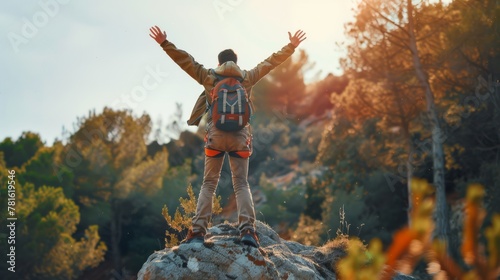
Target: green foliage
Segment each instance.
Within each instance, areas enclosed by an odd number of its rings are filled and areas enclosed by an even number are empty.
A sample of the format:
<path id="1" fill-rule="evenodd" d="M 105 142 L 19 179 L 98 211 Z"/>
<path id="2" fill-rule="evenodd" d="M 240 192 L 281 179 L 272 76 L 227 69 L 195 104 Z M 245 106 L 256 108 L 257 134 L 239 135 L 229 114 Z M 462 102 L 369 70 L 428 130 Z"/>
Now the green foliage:
<path id="1" fill-rule="evenodd" d="M 487 0 L 475 2 L 468 0 L 466 1 L 455 1 L 451 4 L 449 13 L 455 16 L 455 24 L 448 29 L 446 33 L 448 45 L 445 50 L 450 57 L 451 66 L 450 69 L 457 77 L 449 76 L 449 78 L 459 79 L 464 73 L 460 71 L 468 66 L 466 75 L 471 75 L 468 81 L 473 81 L 477 74 L 486 76 L 492 74 L 497 76 L 492 78 L 496 81 L 499 77 L 500 53 L 499 41 L 500 25 L 500 8 L 497 1 L 493 0 Z M 454 86 L 459 86 L 464 83 L 458 83 Z"/>
<path id="2" fill-rule="evenodd" d="M 18 178 L 21 184 L 29 182 L 34 184 L 35 188 L 38 188 L 44 185 L 51 186 L 59 186 L 63 188 L 64 192 L 67 197 L 72 197 L 74 189 L 74 175 L 69 168 L 62 168 L 58 170 L 56 166 L 60 165 L 59 161 L 64 150 L 64 146 L 61 142 L 57 142 L 51 147 L 43 147 L 38 150 L 34 156 L 23 165 L 22 173 L 19 174 Z"/>
<path id="3" fill-rule="evenodd" d="M 35 155 L 35 154 L 40 148 L 44 146 L 39 135 L 35 133 L 29 132 L 24 132 L 14 143 L 10 137 L 4 139 L 0 144 L 0 149 L 4 154 L 4 159 L 6 163 L 6 166 L 10 168 L 15 167 L 20 167 Z"/>
<path id="4" fill-rule="evenodd" d="M 341 235 L 357 236 L 364 240 L 368 240 L 376 236 L 386 243 L 390 241 L 392 231 L 405 223 L 407 219 L 405 212 L 407 204 L 405 194 L 405 189 L 400 187 L 392 190 L 386 181 L 382 172 L 374 172 L 363 178 L 357 177 L 355 181 L 351 181 L 347 178 L 341 178 L 341 174 L 333 175 L 335 181 L 338 177 L 341 182 L 351 182 L 352 186 L 346 187 L 347 183 L 337 184 L 333 182 L 322 187 L 318 185 L 325 190 L 323 201 L 320 209 L 323 211 L 321 215 L 325 230 L 322 235 L 324 240 L 331 238 L 336 231 Z"/>
<path id="5" fill-rule="evenodd" d="M 253 152 L 250 161 L 250 176 L 257 179 L 263 174 L 269 177 L 279 174 L 281 175 L 290 171 L 291 169 L 291 162 L 279 156 L 278 153 L 289 147 L 290 135 L 290 126 L 278 119 L 274 118 L 270 121 L 265 123 L 255 125 L 253 132 Z M 294 157 L 295 153 L 289 156 Z"/>
<path id="6" fill-rule="evenodd" d="M 74 163 L 70 166 L 74 175 L 74 183 L 75 187 L 74 198 L 82 207 L 82 213 L 89 218 L 84 221 L 83 226 L 97 223 L 105 225 L 102 229 L 112 253 L 115 269 L 118 273 L 122 272 L 121 250 L 125 250 L 127 242 L 122 243 L 123 227 L 132 221 L 128 218 L 131 214 L 142 210 L 150 199 L 163 185 L 162 180 L 168 166 L 168 154 L 166 150 L 157 153 L 152 157 L 147 155 L 146 141 L 151 128 L 151 122 L 149 116 L 145 114 L 138 117 L 133 116 L 130 111 L 114 111 L 106 107 L 100 115 L 92 113 L 87 117 L 80 119 L 78 123 L 78 130 L 71 135 L 65 152 L 61 156 L 66 157 L 70 154 L 74 155 Z"/>
<path id="7" fill-rule="evenodd" d="M 296 132 L 299 136 L 298 147 L 298 152 L 297 154 L 299 162 L 309 161 L 310 162 L 314 162 L 316 158 L 318 150 L 319 145 L 320 145 L 324 128 L 323 119 L 318 123 L 313 123 L 306 125 L 303 129 Z"/>
<path id="8" fill-rule="evenodd" d="M 40 279 L 77 279 L 85 269 L 95 267 L 104 259 L 104 255 L 107 249 L 105 244 L 100 241 L 97 225 L 86 228 L 84 236 L 78 241 L 71 236 L 76 232 L 76 227 L 79 222 L 80 216 L 78 207 L 72 200 L 65 197 L 61 188 L 43 186 L 35 190 L 32 184 L 28 183 L 24 185 L 16 184 L 16 214 L 17 218 L 16 225 L 16 259 L 17 269 L 13 279 L 27 278 Z M 6 194 L 7 185 L 4 176 L 0 187 L 1 194 Z M 0 202 L 7 206 L 6 195 L 1 195 Z M 6 213 L 4 210 L 0 216 L 2 220 L 6 220 Z M 3 247 L 7 242 L 3 237 L 1 241 Z M 2 262 L 2 270 L 6 271 L 5 262 Z"/>
<path id="9" fill-rule="evenodd" d="M 163 237 L 166 231 L 173 232 L 172 227 L 171 229 L 160 214 L 164 205 L 169 209 L 176 209 L 179 205 L 179 197 L 183 197 L 186 192 L 186 186 L 193 180 L 195 175 L 192 175 L 191 163 L 191 159 L 184 159 L 182 165 L 178 166 L 171 166 L 167 171 L 163 177 L 163 184 L 160 190 L 151 195 L 145 195 L 139 199 L 139 194 L 135 196 L 133 201 L 139 201 L 144 204 L 139 209 L 128 217 L 130 222 L 124 225 L 123 232 L 127 232 L 127 246 L 123 252 L 127 257 L 124 263 L 128 269 L 134 271 L 138 271 L 151 252 L 165 248 L 164 239 Z"/>
<path id="10" fill-rule="evenodd" d="M 179 198 L 186 194 L 186 187 L 193 178 L 191 167 L 191 160 L 189 159 L 179 166 L 170 167 L 164 175 L 161 189 L 152 195 L 145 195 L 141 198 L 134 198 L 134 200 L 145 202 L 138 210 L 129 217 L 131 222 L 125 225 L 123 231 L 129 233 L 127 241 L 127 267 L 138 271 L 147 257 L 155 250 L 165 249 L 164 238 L 160 238 L 165 234 L 165 231 L 173 231 L 173 229 L 166 224 L 163 217 L 157 214 L 161 212 L 164 205 L 169 209 L 176 209 L 179 205 Z"/>
<path id="11" fill-rule="evenodd" d="M 366 172 L 368 162 L 363 161 L 362 159 L 370 157 L 376 160 L 376 155 L 368 155 L 362 154 L 359 148 L 363 142 L 368 140 L 374 134 L 368 133 L 376 120 L 375 118 L 370 122 L 366 122 L 359 125 L 351 121 L 343 115 L 339 115 L 338 117 L 325 132 L 318 150 L 317 160 L 325 165 L 336 169 L 334 174 L 346 174 L 351 170 L 355 170 L 358 172 Z M 381 151 L 374 150 L 378 153 Z"/>
<path id="12" fill-rule="evenodd" d="M 361 232 L 361 236 L 365 241 L 376 237 L 380 239 L 384 245 L 390 243 L 394 231 L 407 223 L 408 194 L 406 186 L 402 184 L 390 185 L 387 181 L 387 175 L 384 171 L 377 170 L 369 174 L 363 183 L 365 192 L 363 198 L 368 212 L 377 219 L 376 227 L 370 229 L 367 222 Z"/>
<path id="13" fill-rule="evenodd" d="M 316 178 L 308 178 L 306 184 L 306 189 L 305 194 L 306 204 L 304 214 L 309 217 L 316 220 L 322 220 L 322 215 L 323 211 L 322 206 L 324 202 L 326 195 L 327 189 L 325 186 L 324 182 L 322 182 Z"/>
<path id="14" fill-rule="evenodd" d="M 257 214 L 257 217 L 270 225 L 276 228 L 278 225 L 285 228 L 291 227 L 297 224 L 301 214 L 305 210 L 304 189 L 302 186 L 293 186 L 282 188 L 275 187 L 263 174 L 259 184 L 266 198 L 266 202 L 256 210 Z"/>
<path id="15" fill-rule="evenodd" d="M 360 236 L 362 232 L 365 237 L 368 234 L 373 234 L 379 224 L 378 220 L 374 213 L 370 211 L 363 199 L 365 192 L 364 187 L 360 186 L 356 186 L 350 192 L 342 189 L 338 189 L 333 192 L 332 196 L 327 197 L 325 201 L 323 216 L 323 222 L 328 235 L 325 239 L 329 239 L 333 236 L 329 235 L 335 231 L 336 231 L 337 235 L 349 235 Z"/>
<path id="16" fill-rule="evenodd" d="M 339 209 L 344 209 L 345 221 L 351 224 L 348 233 L 346 229 L 341 234 L 357 235 L 363 239 L 368 239 L 378 235 L 385 243 L 390 240 L 390 230 L 401 225 L 406 221 L 404 213 L 406 205 L 403 189 L 400 185 L 392 186 L 385 179 L 384 169 L 393 169 L 394 153 L 388 153 L 392 149 L 386 143 L 390 141 L 388 136 L 381 135 L 378 124 L 378 119 L 368 119 L 358 125 L 356 122 L 350 122 L 341 115 L 330 129 L 324 133 L 318 154 L 318 161 L 327 167 L 322 176 L 311 182 L 308 193 L 314 190 L 311 198 L 322 202 L 321 208 L 311 202 L 308 212 L 322 212 L 321 217 L 325 225 L 324 239 L 330 238 L 335 231 L 346 224 L 341 224 Z M 380 203 L 384 200 L 388 203 Z"/>
<path id="17" fill-rule="evenodd" d="M 165 174 L 163 178 L 163 184 L 162 188 L 158 191 L 157 196 L 159 199 L 153 202 L 158 204 L 160 210 L 164 204 L 171 209 L 175 209 L 179 204 L 179 198 L 186 194 L 186 186 L 196 179 L 196 175 L 193 175 L 192 166 L 192 159 L 187 159 L 182 165 L 178 166 L 170 167 Z"/>

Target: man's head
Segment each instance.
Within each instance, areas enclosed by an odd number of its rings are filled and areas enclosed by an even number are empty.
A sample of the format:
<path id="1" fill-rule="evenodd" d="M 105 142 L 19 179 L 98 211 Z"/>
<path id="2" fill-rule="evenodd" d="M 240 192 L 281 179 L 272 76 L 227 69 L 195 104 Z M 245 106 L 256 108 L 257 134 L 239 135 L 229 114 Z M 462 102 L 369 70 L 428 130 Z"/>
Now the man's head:
<path id="1" fill-rule="evenodd" d="M 226 62 L 228 61 L 232 61 L 235 63 L 237 63 L 237 54 L 231 49 L 226 49 L 219 53 L 218 57 L 219 65 L 221 65 Z"/>

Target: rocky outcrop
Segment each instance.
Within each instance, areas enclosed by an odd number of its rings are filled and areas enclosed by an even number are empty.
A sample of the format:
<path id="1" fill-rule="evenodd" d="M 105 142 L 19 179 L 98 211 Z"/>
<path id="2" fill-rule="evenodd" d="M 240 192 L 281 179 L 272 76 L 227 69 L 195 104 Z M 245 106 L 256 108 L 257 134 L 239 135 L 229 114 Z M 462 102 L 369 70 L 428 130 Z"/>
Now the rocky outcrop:
<path id="1" fill-rule="evenodd" d="M 231 224 L 221 224 L 210 228 L 204 243 L 190 244 L 185 244 L 155 252 L 150 256 L 139 272 L 138 280 L 185 279 L 197 279 L 201 280 L 218 279 L 302 279 L 306 280 L 317 279 L 337 279 L 332 268 L 336 261 L 345 256 L 347 249 L 347 241 L 327 244 L 321 247 L 306 246 L 296 242 L 282 240 L 270 227 L 258 221 L 256 225 L 261 247 L 257 249 L 240 243 L 238 229 Z"/>

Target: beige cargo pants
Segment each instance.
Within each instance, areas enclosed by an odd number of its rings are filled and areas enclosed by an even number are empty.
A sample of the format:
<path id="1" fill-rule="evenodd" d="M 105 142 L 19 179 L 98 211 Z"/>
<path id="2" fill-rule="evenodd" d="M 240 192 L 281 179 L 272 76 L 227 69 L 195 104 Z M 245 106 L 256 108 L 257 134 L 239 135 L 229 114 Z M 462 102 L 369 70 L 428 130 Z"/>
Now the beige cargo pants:
<path id="1" fill-rule="evenodd" d="M 203 183 L 199 194 L 196 213 L 192 221 L 193 231 L 206 233 L 212 214 L 212 206 L 213 200 L 220 176 L 225 154 L 228 154 L 233 186 L 237 204 L 239 231 L 249 229 L 255 230 L 255 213 L 252 195 L 249 186 L 248 179 L 249 156 L 251 153 L 251 136 L 249 125 L 237 132 L 228 132 L 222 131 L 211 125 L 208 128 L 205 140 L 205 165 Z"/>

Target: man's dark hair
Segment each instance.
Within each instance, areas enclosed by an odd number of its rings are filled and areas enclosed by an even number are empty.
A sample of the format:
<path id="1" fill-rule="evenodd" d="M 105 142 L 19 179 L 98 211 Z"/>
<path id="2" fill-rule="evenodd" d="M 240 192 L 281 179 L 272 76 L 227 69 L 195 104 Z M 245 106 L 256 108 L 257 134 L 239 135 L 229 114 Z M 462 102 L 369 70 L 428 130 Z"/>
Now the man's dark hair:
<path id="1" fill-rule="evenodd" d="M 228 61 L 232 61 L 235 63 L 237 63 L 237 56 L 235 52 L 231 49 L 226 49 L 219 53 L 218 58 L 219 63 L 220 65 Z"/>

